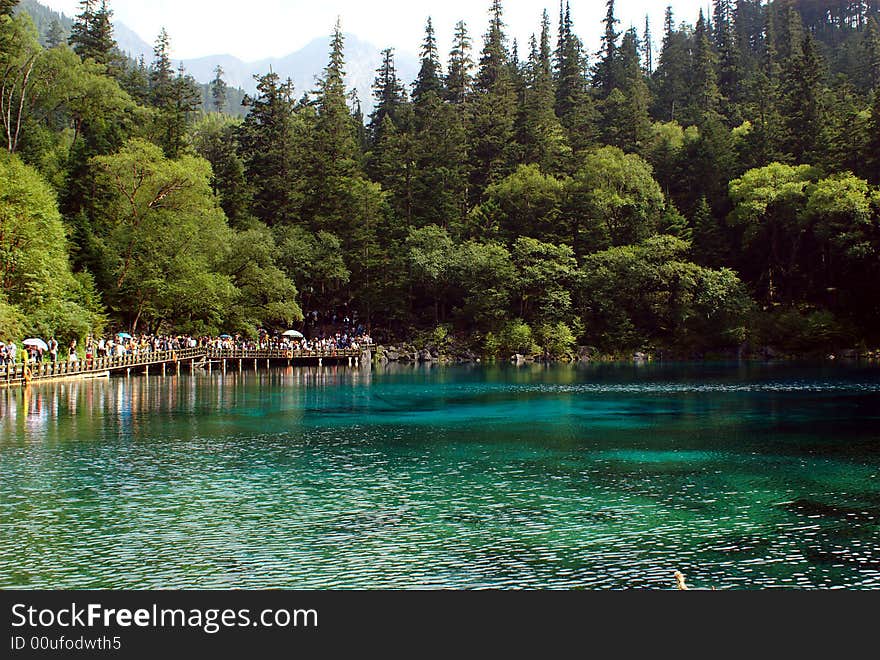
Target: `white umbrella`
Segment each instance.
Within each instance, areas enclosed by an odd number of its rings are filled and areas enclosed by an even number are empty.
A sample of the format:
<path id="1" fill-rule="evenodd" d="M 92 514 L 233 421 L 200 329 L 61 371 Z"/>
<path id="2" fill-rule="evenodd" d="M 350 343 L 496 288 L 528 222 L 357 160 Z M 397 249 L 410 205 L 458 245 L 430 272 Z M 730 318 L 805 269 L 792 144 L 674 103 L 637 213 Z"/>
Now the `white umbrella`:
<path id="1" fill-rule="evenodd" d="M 48 346 L 44 341 L 40 339 L 33 338 L 31 339 L 27 339 L 22 343 L 26 346 L 33 346 L 41 349 L 47 352 Z"/>
<path id="2" fill-rule="evenodd" d="M 296 338 L 300 339 L 305 338 L 303 334 L 295 330 L 290 330 L 286 332 L 281 336 L 288 337 Z"/>

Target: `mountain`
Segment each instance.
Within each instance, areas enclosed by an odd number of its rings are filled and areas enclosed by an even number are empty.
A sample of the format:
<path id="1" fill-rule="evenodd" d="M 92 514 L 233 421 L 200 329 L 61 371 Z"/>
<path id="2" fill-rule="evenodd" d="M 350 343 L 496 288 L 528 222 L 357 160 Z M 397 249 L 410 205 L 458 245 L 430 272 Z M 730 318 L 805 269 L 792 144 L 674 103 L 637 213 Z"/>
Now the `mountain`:
<path id="1" fill-rule="evenodd" d="M 294 81 L 297 98 L 316 89 L 316 83 L 328 61 L 330 48 L 330 36 L 314 39 L 303 48 L 280 58 L 270 58 L 248 63 L 227 53 L 174 62 L 175 68 L 182 63 L 187 71 L 200 83 L 207 84 L 214 78 L 214 70 L 218 64 L 223 68 L 225 80 L 231 88 L 230 105 L 237 105 L 242 95 L 239 90 L 253 94 L 256 90 L 255 76 L 262 75 L 272 70 L 283 79 L 290 78 Z M 345 34 L 346 88 L 355 90 L 365 114 L 369 114 L 373 108 L 372 87 L 376 71 L 381 63 L 381 52 L 379 48 L 351 34 Z M 153 47 L 125 24 L 117 21 L 114 25 L 114 36 L 120 50 L 134 60 L 143 57 L 148 66 L 153 58 Z M 45 6 L 34 0 L 22 0 L 18 9 L 28 12 L 34 20 L 43 43 L 54 20 L 58 20 L 67 35 L 74 20 Z M 403 52 L 395 52 L 395 61 L 399 78 L 406 83 L 414 81 L 420 68 L 417 56 Z M 239 114 L 237 107 L 230 107 L 230 113 Z"/>
<path id="2" fill-rule="evenodd" d="M 218 64 L 224 69 L 224 77 L 228 84 L 252 93 L 256 90 L 255 76 L 264 74 L 272 70 L 283 79 L 290 78 L 294 81 L 296 96 L 315 90 L 316 83 L 328 61 L 330 49 L 330 36 L 314 39 L 301 49 L 281 58 L 272 58 L 251 62 L 245 62 L 230 55 L 216 55 L 184 61 L 185 68 L 197 81 L 206 82 L 214 78 L 214 69 Z M 373 106 L 372 87 L 376 72 L 381 63 L 381 52 L 379 48 L 351 34 L 345 34 L 346 84 L 349 89 L 355 89 L 365 113 L 369 113 Z M 399 78 L 406 82 L 414 81 L 419 69 L 419 60 L 409 53 L 395 53 L 395 62 Z"/>

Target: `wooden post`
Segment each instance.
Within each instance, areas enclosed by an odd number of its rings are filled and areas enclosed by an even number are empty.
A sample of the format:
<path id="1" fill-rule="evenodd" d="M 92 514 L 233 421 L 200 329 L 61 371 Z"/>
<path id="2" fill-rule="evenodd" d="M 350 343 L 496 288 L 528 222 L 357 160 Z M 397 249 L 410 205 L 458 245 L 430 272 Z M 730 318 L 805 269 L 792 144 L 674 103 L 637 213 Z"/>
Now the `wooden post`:
<path id="1" fill-rule="evenodd" d="M 162 376 L 165 377 L 166 375 L 166 363 L 164 362 L 162 362 Z"/>
<path id="2" fill-rule="evenodd" d="M 149 377 L 149 364 L 148 364 L 146 365 L 145 366 L 145 376 Z"/>
<path id="3" fill-rule="evenodd" d="M 256 372 L 258 369 L 258 363 L 257 359 L 254 359 L 254 368 Z"/>
<path id="4" fill-rule="evenodd" d="M 270 361 L 267 357 L 266 364 L 267 370 L 270 366 Z"/>
<path id="5" fill-rule="evenodd" d="M 242 359 L 239 359 L 239 372 L 241 373 L 243 369 L 243 363 Z"/>

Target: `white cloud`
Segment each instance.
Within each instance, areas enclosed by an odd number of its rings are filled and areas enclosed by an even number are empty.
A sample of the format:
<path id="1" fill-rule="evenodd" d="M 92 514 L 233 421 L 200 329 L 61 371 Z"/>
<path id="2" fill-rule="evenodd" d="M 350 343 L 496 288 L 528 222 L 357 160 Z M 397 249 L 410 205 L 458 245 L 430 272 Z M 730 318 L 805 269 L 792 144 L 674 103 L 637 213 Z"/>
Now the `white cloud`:
<path id="1" fill-rule="evenodd" d="M 247 61 L 284 55 L 300 48 L 314 38 L 329 34 L 337 18 L 341 16 L 343 29 L 377 45 L 414 53 L 419 51 L 426 17 L 432 15 L 442 54 L 449 50 L 453 27 L 458 20 L 465 20 L 477 48 L 488 23 L 489 0 L 446 0 L 440 3 L 421 0 L 380 0 L 371 3 L 360 0 L 251 0 L 245 3 L 226 0 L 109 0 L 116 17 L 151 44 L 163 25 L 170 34 L 174 57 L 184 60 L 214 54 L 229 53 Z M 642 32 L 646 11 L 651 15 L 655 43 L 660 43 L 665 5 L 672 4 L 678 20 L 695 22 L 699 8 L 708 9 L 711 0 L 672 0 L 668 3 L 655 0 L 617 0 L 617 12 L 623 30 L 634 24 Z M 523 53 L 530 34 L 538 31 L 541 13 L 546 6 L 555 30 L 558 18 L 558 2 L 541 0 L 507 0 L 504 5 L 508 34 L 519 41 Z M 597 49 L 602 30 L 601 21 L 606 10 L 603 0 L 569 0 L 576 29 L 591 51 Z M 41 0 L 46 4 L 69 15 L 76 14 L 79 0 Z"/>

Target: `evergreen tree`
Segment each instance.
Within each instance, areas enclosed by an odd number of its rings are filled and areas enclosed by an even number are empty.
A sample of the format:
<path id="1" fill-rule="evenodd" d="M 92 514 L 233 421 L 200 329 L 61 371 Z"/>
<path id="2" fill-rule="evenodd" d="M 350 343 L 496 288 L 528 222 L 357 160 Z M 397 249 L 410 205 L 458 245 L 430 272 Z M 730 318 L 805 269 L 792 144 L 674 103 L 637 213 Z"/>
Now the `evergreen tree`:
<path id="1" fill-rule="evenodd" d="M 716 266 L 724 264 L 727 250 L 723 232 L 719 222 L 714 215 L 706 197 L 701 196 L 695 208 L 692 219 L 693 232 L 692 234 L 694 259 L 700 264 L 707 266 Z"/>
<path id="2" fill-rule="evenodd" d="M 767 11 L 764 16 L 765 20 L 763 47 L 760 68 L 751 80 L 749 92 L 749 114 L 752 118 L 752 126 L 750 132 L 746 135 L 745 144 L 741 158 L 745 169 L 762 167 L 774 161 L 783 160 L 784 125 L 780 111 L 780 99 L 781 71 L 779 66 L 774 11 Z"/>
<path id="3" fill-rule="evenodd" d="M 94 19 L 91 26 L 91 41 L 93 52 L 86 55 L 92 57 L 96 62 L 107 65 L 111 64 L 116 48 L 116 43 L 113 33 L 112 17 L 113 13 L 109 8 L 106 0 L 101 0 L 100 8 L 94 13 Z"/>
<path id="4" fill-rule="evenodd" d="M 0 16 L 12 16 L 15 9 L 19 2 L 19 0 L 0 0 Z"/>
<path id="5" fill-rule="evenodd" d="M 154 49 L 154 59 L 149 71 L 151 104 L 158 108 L 167 107 L 172 94 L 173 70 L 170 55 L 170 39 L 164 26 L 160 31 Z"/>
<path id="6" fill-rule="evenodd" d="M 406 99 L 404 87 L 397 76 L 393 53 L 393 49 L 388 48 L 382 51 L 382 60 L 372 87 L 375 103 L 369 125 L 372 141 L 375 146 L 381 141 L 385 117 L 389 118 L 393 123 L 396 119 L 399 109 Z"/>
<path id="7" fill-rule="evenodd" d="M 690 118 L 693 123 L 701 123 L 704 117 L 710 114 L 717 114 L 720 108 L 721 95 L 718 88 L 716 70 L 717 61 L 709 39 L 708 28 L 702 10 L 700 10 L 699 17 L 694 34 L 695 48 L 692 87 L 693 93 L 690 110 Z"/>
<path id="8" fill-rule="evenodd" d="M 92 25 L 94 21 L 96 6 L 96 0 L 79 0 L 80 13 L 76 16 L 71 29 L 71 33 L 69 39 L 69 43 L 77 54 L 84 58 L 93 50 L 92 37 Z"/>
<path id="9" fill-rule="evenodd" d="M 227 104 L 228 86 L 223 78 L 224 72 L 219 63 L 214 70 L 215 76 L 210 85 L 210 91 L 213 105 L 216 112 L 221 113 L 225 110 Z"/>
<path id="10" fill-rule="evenodd" d="M 105 0 L 98 5 L 97 0 L 80 0 L 80 12 L 77 16 L 72 27 L 69 42 L 77 54 L 84 59 L 89 58 L 101 64 L 107 65 L 111 63 L 116 46 L 113 36 L 112 13 Z"/>
<path id="11" fill-rule="evenodd" d="M 319 82 L 317 105 L 317 121 L 314 133 L 315 161 L 318 165 L 318 172 L 342 176 L 354 174 L 358 168 L 358 151 L 352 119 L 346 100 L 345 84 L 344 39 L 340 23 L 337 21 L 331 42 L 329 61 Z"/>
<path id="12" fill-rule="evenodd" d="M 617 42 L 621 34 L 614 27 L 620 22 L 615 16 L 614 9 L 614 0 L 606 0 L 606 16 L 604 20 L 605 29 L 602 39 L 601 48 L 597 56 L 598 60 L 594 74 L 593 83 L 599 92 L 601 98 L 607 97 L 612 90 L 619 87 L 621 76 Z"/>
<path id="13" fill-rule="evenodd" d="M 471 140 L 472 181 L 474 198 L 489 184 L 502 178 L 512 170 L 510 151 L 513 142 L 517 100 L 511 75 L 510 60 L 504 32 L 503 12 L 500 0 L 493 0 L 490 12 L 490 25 L 484 39 L 484 47 L 475 83 L 475 96 Z"/>
<path id="14" fill-rule="evenodd" d="M 872 110 L 870 124 L 870 139 L 868 143 L 866 156 L 868 175 L 869 180 L 876 185 L 880 185 L 880 89 L 874 91 Z"/>
<path id="15" fill-rule="evenodd" d="M 270 72 L 257 78 L 257 95 L 244 97 L 244 105 L 249 111 L 238 132 L 239 149 L 247 177 L 253 188 L 252 214 L 269 226 L 285 225 L 297 222 L 302 201 L 296 174 L 296 163 L 302 156 L 297 147 L 294 122 L 293 84 L 290 80 L 282 81 L 276 73 Z"/>
<path id="16" fill-rule="evenodd" d="M 656 87 L 655 116 L 666 121 L 674 121 L 684 114 L 689 100 L 690 92 L 690 72 L 692 68 L 692 59 L 688 35 L 683 30 L 677 30 L 674 26 L 672 8 L 668 7 L 665 15 L 663 43 L 658 66 L 654 74 L 654 79 Z"/>
<path id="17" fill-rule="evenodd" d="M 644 70 L 646 75 L 649 76 L 653 73 L 654 68 L 653 45 L 649 14 L 645 17 L 645 29 L 643 34 L 644 54 Z"/>
<path id="18" fill-rule="evenodd" d="M 421 52 L 421 64 L 418 76 L 413 86 L 412 100 L 417 109 L 423 107 L 429 94 L 435 94 L 438 98 L 442 97 L 444 90 L 440 60 L 434 31 L 431 18 L 428 17 L 425 29 L 425 37 Z"/>
<path id="19" fill-rule="evenodd" d="M 796 61 L 799 74 L 793 79 L 789 99 L 786 104 L 787 110 L 786 118 L 788 125 L 787 135 L 789 139 L 789 149 L 798 163 L 814 163 L 821 148 L 820 142 L 822 131 L 822 93 L 823 64 L 817 51 L 813 37 L 808 32 L 803 40 L 803 45 Z"/>
<path id="20" fill-rule="evenodd" d="M 612 111 L 614 104 L 606 102 L 606 111 L 604 119 L 605 132 L 608 137 L 607 143 L 629 152 L 639 152 L 647 139 L 651 124 L 649 115 L 650 93 L 642 71 L 637 33 L 634 28 L 626 31 L 619 50 L 621 63 L 620 98 L 615 99 L 614 103 L 621 104 Z"/>
<path id="21" fill-rule="evenodd" d="M 150 101 L 158 111 L 156 122 L 157 142 L 163 149 L 167 158 L 176 159 L 184 149 L 187 126 L 195 111 L 201 104 L 201 90 L 193 78 L 186 74 L 182 66 L 175 77 L 170 56 L 170 41 L 166 30 L 162 27 L 154 49 L 154 59 L 150 72 Z"/>
<path id="22" fill-rule="evenodd" d="M 721 97 L 728 102 L 728 114 L 732 116 L 737 114 L 731 110 L 742 100 L 741 85 L 742 72 L 741 67 L 741 58 L 736 37 L 734 32 L 732 0 L 715 0 L 713 33 L 715 50 L 717 54 L 718 78 L 718 84 Z"/>
<path id="23" fill-rule="evenodd" d="M 545 10 L 542 17 L 540 41 L 536 42 L 533 37 L 531 50 L 526 67 L 526 82 L 524 91 L 523 106 L 518 129 L 519 142 L 522 146 L 522 162 L 538 164 L 544 172 L 558 170 L 561 164 L 561 158 L 568 150 L 562 127 L 555 113 L 555 103 L 556 99 L 553 78 L 550 41 L 550 18 Z"/>
<path id="24" fill-rule="evenodd" d="M 863 39 L 862 46 L 864 54 L 863 58 L 865 73 L 863 74 L 869 90 L 874 91 L 880 89 L 880 25 L 876 16 L 872 16 L 868 20 Z"/>
<path id="25" fill-rule="evenodd" d="M 569 5 L 566 3 L 564 11 L 560 3 L 560 19 L 558 39 L 554 67 L 556 90 L 555 112 L 566 132 L 568 142 L 574 151 L 581 151 L 593 145 L 596 138 L 596 112 L 589 91 L 586 71 L 587 67 L 581 42 L 574 32 Z"/>
<path id="26" fill-rule="evenodd" d="M 49 48 L 54 48 L 64 43 L 65 43 L 65 33 L 63 27 L 58 19 L 56 18 L 51 23 L 47 37 L 47 44 Z"/>
<path id="27" fill-rule="evenodd" d="M 455 27 L 453 47 L 450 53 L 446 79 L 446 92 L 448 100 L 457 105 L 463 105 L 470 97 L 473 90 L 473 72 L 474 64 L 471 54 L 471 42 L 465 22 L 461 21 Z"/>

